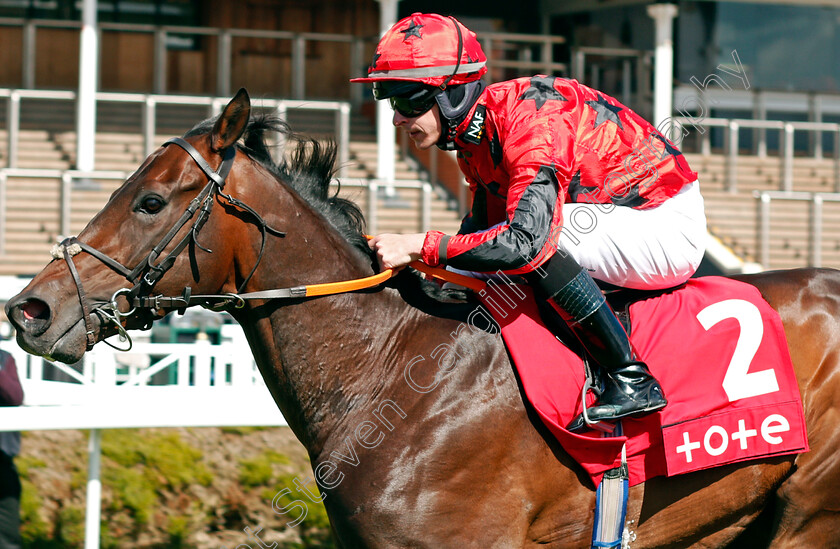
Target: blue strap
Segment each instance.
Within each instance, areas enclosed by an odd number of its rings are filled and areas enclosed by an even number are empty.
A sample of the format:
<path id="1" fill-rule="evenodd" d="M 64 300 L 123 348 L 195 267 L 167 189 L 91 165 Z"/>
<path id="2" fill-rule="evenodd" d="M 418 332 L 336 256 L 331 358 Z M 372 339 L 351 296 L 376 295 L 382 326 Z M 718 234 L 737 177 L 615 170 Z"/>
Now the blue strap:
<path id="1" fill-rule="evenodd" d="M 629 489 L 629 471 L 626 459 L 626 451 L 622 449 L 621 465 L 604 473 L 596 492 L 596 505 L 591 548 L 596 549 L 605 548 L 614 549 L 621 548 L 623 535 L 625 527 Z M 614 432 L 606 436 L 622 436 L 621 424 L 619 421 Z"/>

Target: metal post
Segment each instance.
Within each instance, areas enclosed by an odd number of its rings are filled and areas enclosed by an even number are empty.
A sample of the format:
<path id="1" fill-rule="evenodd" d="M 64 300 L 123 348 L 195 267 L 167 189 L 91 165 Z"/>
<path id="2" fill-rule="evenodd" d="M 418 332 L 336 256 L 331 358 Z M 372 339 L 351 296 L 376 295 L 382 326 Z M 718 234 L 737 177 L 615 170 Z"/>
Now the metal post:
<path id="1" fill-rule="evenodd" d="M 342 102 L 339 108 L 336 112 L 336 119 L 338 143 L 338 176 L 343 178 L 348 167 L 349 161 L 350 121 L 350 103 Z"/>
<path id="2" fill-rule="evenodd" d="M 0 255 L 5 254 L 5 242 L 7 207 L 7 176 L 4 170 L 0 170 Z"/>
<path id="3" fill-rule="evenodd" d="M 673 20 L 679 11 L 675 4 L 652 4 L 647 7 L 647 13 L 655 22 L 655 45 L 654 102 L 654 113 L 653 120 L 654 126 L 658 127 L 663 121 L 671 116 L 672 109 L 673 79 Z"/>
<path id="4" fill-rule="evenodd" d="M 212 99 L 208 109 L 208 113 L 209 117 L 213 117 L 218 116 L 229 101 L 229 97 L 218 97 Z"/>
<path id="5" fill-rule="evenodd" d="M 157 94 L 165 94 L 167 87 L 167 48 L 166 44 L 167 40 L 167 31 L 161 28 L 157 28 L 154 33 L 154 49 L 153 72 L 153 91 Z"/>
<path id="6" fill-rule="evenodd" d="M 834 192 L 840 192 L 840 126 L 834 132 Z"/>
<path id="7" fill-rule="evenodd" d="M 517 60 L 523 63 L 527 63 L 530 67 L 532 60 L 532 52 L 530 48 L 526 46 L 520 46 L 518 49 Z"/>
<path id="8" fill-rule="evenodd" d="M 737 159 L 739 147 L 739 125 L 737 122 L 730 120 L 728 125 L 726 167 L 727 181 L 725 182 L 726 188 L 731 194 L 737 192 Z"/>
<path id="9" fill-rule="evenodd" d="M 489 67 L 493 67 L 492 61 L 491 61 L 493 42 L 492 38 L 486 37 L 482 37 L 479 41 L 481 45 L 482 49 L 485 53 L 486 60 L 486 64 L 488 67 L 488 71 L 490 70 Z M 491 82 L 495 80 L 489 74 L 486 76 L 490 77 Z"/>
<path id="10" fill-rule="evenodd" d="M 705 157 L 711 156 L 711 141 L 710 139 L 711 131 L 703 131 L 700 138 L 701 140 L 701 154 Z"/>
<path id="11" fill-rule="evenodd" d="M 387 101 L 377 101 L 377 146 L 378 150 L 377 161 L 377 178 L 386 183 L 386 195 L 391 196 L 396 195 L 393 183 L 395 179 L 396 167 L 395 159 L 396 147 L 395 143 L 396 130 L 392 122 L 393 115 Z M 398 0 L 379 0 L 380 10 L 380 36 L 389 30 L 397 20 L 397 8 Z"/>
<path id="12" fill-rule="evenodd" d="M 823 198 L 819 193 L 814 193 L 811 205 L 811 221 L 810 232 L 811 234 L 810 243 L 811 248 L 810 267 L 821 267 L 822 227 L 822 214 Z"/>
<path id="13" fill-rule="evenodd" d="M 547 39 L 543 39 L 542 48 L 541 46 L 542 52 L 543 61 L 545 64 L 545 74 L 551 76 L 549 75 L 553 75 L 553 46 L 551 42 Z"/>
<path id="14" fill-rule="evenodd" d="M 84 0 L 82 11 L 82 25 L 80 42 L 79 75 L 79 85 L 77 99 L 77 148 L 76 169 L 83 171 L 92 171 L 95 166 L 96 98 L 98 75 L 98 52 L 99 48 L 97 26 L 97 0 Z"/>
<path id="15" fill-rule="evenodd" d="M 144 152 L 147 157 L 155 150 L 156 118 L 156 101 L 154 97 L 147 95 L 144 102 L 142 120 L 142 125 L 144 140 Z"/>
<path id="16" fill-rule="evenodd" d="M 429 177 L 430 183 L 434 184 L 438 184 L 439 158 L 439 150 L 436 146 L 429 149 Z"/>
<path id="17" fill-rule="evenodd" d="M 305 95 L 305 52 L 306 42 L 304 37 L 300 35 L 296 35 L 293 39 L 292 48 L 292 94 L 293 98 L 303 100 Z"/>
<path id="18" fill-rule="evenodd" d="M 7 106 L 7 136 L 8 140 L 7 147 L 7 167 L 12 168 L 17 168 L 18 152 L 18 147 L 20 136 L 20 103 L 21 99 L 19 91 L 12 91 L 9 96 Z"/>
<path id="19" fill-rule="evenodd" d="M 764 93 L 760 91 L 756 91 L 754 95 L 755 99 L 754 119 L 759 120 L 766 120 L 767 118 L 766 102 Z M 757 141 L 757 155 L 761 158 L 766 158 L 767 152 L 767 142 L 766 138 L 767 134 L 766 128 L 759 128 L 753 131 Z"/>
<path id="20" fill-rule="evenodd" d="M 420 232 L 426 232 L 430 230 L 431 222 L 432 185 L 427 182 L 423 182 L 421 188 L 421 209 Z"/>
<path id="21" fill-rule="evenodd" d="M 100 46 L 103 42 L 102 37 L 102 29 L 97 26 L 96 33 L 97 40 L 96 57 L 96 62 L 97 72 L 95 89 L 98 90 L 102 89 L 102 72 L 98 68 L 102 66 L 102 51 Z"/>
<path id="22" fill-rule="evenodd" d="M 85 549 L 99 549 L 100 541 L 101 486 L 100 474 L 101 454 L 101 431 L 93 428 L 90 432 L 88 450 L 88 478 L 86 500 L 85 539 Z"/>
<path id="23" fill-rule="evenodd" d="M 622 102 L 626 105 L 630 105 L 632 100 L 631 95 L 631 83 L 632 79 L 631 74 L 631 63 L 629 59 L 624 59 L 622 62 Z"/>
<path id="24" fill-rule="evenodd" d="M 771 196 L 767 193 L 763 191 L 760 195 L 759 210 L 759 261 L 765 270 L 769 268 L 769 236 L 770 210 Z"/>
<path id="25" fill-rule="evenodd" d="M 230 88 L 231 76 L 232 36 L 229 30 L 226 29 L 221 31 L 218 37 L 217 66 L 217 95 L 226 97 L 231 95 L 231 86 Z"/>
<path id="26" fill-rule="evenodd" d="M 572 59 L 572 78 L 581 82 L 583 81 L 585 72 L 585 52 L 580 49 L 576 49 L 573 54 Z"/>
<path id="27" fill-rule="evenodd" d="M 653 114 L 652 100 L 648 100 L 651 96 L 651 90 L 650 86 L 651 82 L 652 55 L 648 53 L 641 53 L 637 62 L 637 76 L 638 98 L 636 103 L 640 108 L 651 109 L 647 112 L 642 114 L 651 118 Z"/>
<path id="28" fill-rule="evenodd" d="M 68 172 L 64 172 L 61 177 L 60 202 L 60 211 L 59 228 L 61 237 L 65 238 L 71 235 L 70 221 L 71 213 L 71 195 L 72 177 Z"/>
<path id="29" fill-rule="evenodd" d="M 278 153 L 281 159 L 285 152 L 285 148 L 287 140 L 285 132 L 276 132 L 276 141 Z M 286 121 L 287 115 L 287 104 L 281 100 L 277 103 L 276 112 L 277 117 L 281 120 Z"/>
<path id="30" fill-rule="evenodd" d="M 783 147 L 781 163 L 781 190 L 789 192 L 793 190 L 793 162 L 794 140 L 794 129 L 793 124 L 785 123 L 783 133 Z"/>
<path id="31" fill-rule="evenodd" d="M 590 72 L 589 79 L 587 83 L 590 86 L 595 89 L 598 89 L 600 86 L 600 67 L 593 63 L 590 67 Z"/>
<path id="32" fill-rule="evenodd" d="M 209 340 L 207 333 L 203 331 L 198 331 L 194 344 L 195 348 L 194 365 L 194 385 L 198 387 L 211 387 L 211 358 L 212 346 Z"/>
<path id="33" fill-rule="evenodd" d="M 35 89 L 36 61 L 36 27 L 33 21 L 27 21 L 23 27 L 22 62 L 22 84 L 24 88 L 31 89 Z"/>
<path id="34" fill-rule="evenodd" d="M 378 190 L 378 181 L 374 180 L 370 180 L 368 187 L 367 224 L 368 229 L 371 234 L 376 234 L 378 230 L 377 210 Z"/>
<path id="35" fill-rule="evenodd" d="M 364 41 L 360 38 L 355 38 L 351 44 L 350 61 L 351 66 L 350 73 L 353 76 L 364 72 L 363 64 L 364 48 Z M 366 87 L 361 85 L 350 85 L 350 92 L 351 104 L 357 108 L 363 103 L 366 91 Z"/>
<path id="36" fill-rule="evenodd" d="M 822 97 L 818 95 L 814 94 L 809 97 L 809 117 L 811 121 L 818 123 L 822 123 Z M 810 143 L 813 150 L 815 159 L 820 160 L 823 158 L 823 154 L 822 131 L 817 128 L 813 132 L 809 132 L 811 143 Z"/>

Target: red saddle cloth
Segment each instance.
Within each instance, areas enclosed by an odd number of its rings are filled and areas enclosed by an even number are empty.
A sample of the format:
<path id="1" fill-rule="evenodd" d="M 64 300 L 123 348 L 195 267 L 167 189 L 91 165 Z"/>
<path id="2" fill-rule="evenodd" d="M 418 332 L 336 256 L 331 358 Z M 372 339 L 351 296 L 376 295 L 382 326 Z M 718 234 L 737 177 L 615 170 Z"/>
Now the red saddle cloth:
<path id="1" fill-rule="evenodd" d="M 582 359 L 557 340 L 543 325 L 530 289 L 521 285 L 513 288 L 490 284 L 482 294 L 483 303 L 502 328 L 502 334 L 519 373 L 527 398 L 564 448 L 588 472 L 596 486 L 604 472 L 619 465 L 622 445 L 626 444 L 631 486 L 660 475 L 670 476 L 734 462 L 808 451 L 808 444 L 801 400 L 780 318 L 753 286 L 717 276 L 692 279 L 680 289 L 631 304 L 631 343 L 661 383 L 670 404 L 662 411 L 640 418 L 623 419 L 624 437 L 606 437 L 594 430 L 578 436 L 563 428 L 581 411 L 580 397 L 585 375 Z"/>

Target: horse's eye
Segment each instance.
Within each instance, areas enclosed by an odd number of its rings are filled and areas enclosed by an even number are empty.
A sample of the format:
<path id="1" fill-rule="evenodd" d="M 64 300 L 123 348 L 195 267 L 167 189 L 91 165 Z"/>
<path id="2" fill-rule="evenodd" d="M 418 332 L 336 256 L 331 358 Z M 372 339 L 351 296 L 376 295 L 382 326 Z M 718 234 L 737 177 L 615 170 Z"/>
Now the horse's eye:
<path id="1" fill-rule="evenodd" d="M 138 209 L 146 213 L 153 214 L 157 213 L 164 207 L 165 203 L 161 197 L 153 195 L 151 195 L 142 199 Z"/>

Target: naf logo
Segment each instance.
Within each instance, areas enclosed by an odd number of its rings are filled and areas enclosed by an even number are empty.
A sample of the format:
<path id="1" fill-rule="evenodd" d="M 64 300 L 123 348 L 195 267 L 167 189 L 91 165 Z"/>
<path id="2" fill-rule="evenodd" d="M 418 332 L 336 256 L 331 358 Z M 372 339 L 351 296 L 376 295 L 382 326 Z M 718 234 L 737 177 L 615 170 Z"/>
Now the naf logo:
<path id="1" fill-rule="evenodd" d="M 475 110 L 473 117 L 472 117 L 466 130 L 462 137 L 463 140 L 474 144 L 479 144 L 483 136 L 485 127 L 486 107 L 483 105 L 478 105 Z"/>

